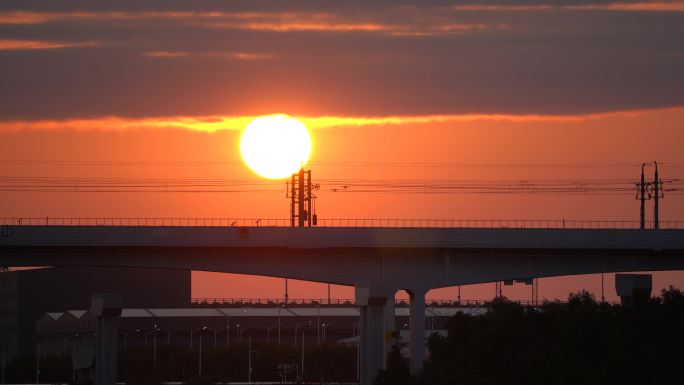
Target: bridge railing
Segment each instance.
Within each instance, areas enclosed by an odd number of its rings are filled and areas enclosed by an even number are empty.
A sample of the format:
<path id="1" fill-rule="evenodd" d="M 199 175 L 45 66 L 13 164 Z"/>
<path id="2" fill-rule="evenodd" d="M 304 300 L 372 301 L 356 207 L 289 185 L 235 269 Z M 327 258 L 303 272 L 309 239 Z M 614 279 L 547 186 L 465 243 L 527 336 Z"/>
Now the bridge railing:
<path id="1" fill-rule="evenodd" d="M 355 228 L 493 228 L 502 229 L 506 228 L 519 229 L 638 229 L 640 225 L 639 221 L 612 220 L 539 219 L 379 219 L 362 218 L 358 219 L 318 219 L 316 227 Z M 182 226 L 197 227 L 290 227 L 290 219 L 256 219 L 234 218 L 70 218 L 48 217 L 30 217 L 28 218 L 0 218 L 0 225 L 25 226 L 145 226 L 178 227 Z M 684 221 L 659 221 L 660 229 L 684 229 Z M 645 228 L 653 228 L 654 222 L 648 221 Z"/>
<path id="2" fill-rule="evenodd" d="M 232 298 L 225 298 L 200 297 L 196 298 L 192 298 L 191 303 L 194 305 L 201 305 L 205 306 L 209 305 L 213 306 L 218 305 L 231 305 L 235 306 L 248 305 L 264 305 L 273 306 L 286 304 L 284 298 L 252 298 L 248 297 Z M 327 298 L 289 298 L 287 302 L 288 305 L 297 305 L 314 306 L 318 305 L 351 306 L 355 305 L 355 299 L 345 298 L 331 298 L 329 302 Z"/>
<path id="3" fill-rule="evenodd" d="M 208 306 L 212 307 L 219 306 L 281 306 L 286 304 L 283 298 L 222 298 L 198 297 L 191 300 L 192 304 L 198 306 Z M 355 299 L 343 298 L 331 298 L 329 302 L 327 298 L 289 298 L 287 302 L 287 306 L 302 306 L 306 307 L 325 306 L 356 306 Z M 425 303 L 426 307 L 482 307 L 491 305 L 493 299 L 464 299 L 458 300 L 446 299 L 426 298 Z M 543 304 L 543 300 L 535 301 L 531 300 L 507 299 L 511 302 L 526 306 L 535 306 Z M 409 307 L 409 299 L 395 298 L 395 306 L 400 307 Z M 616 302 L 606 302 L 609 304 L 616 304 Z M 559 303 L 567 303 L 564 301 L 556 301 Z"/>

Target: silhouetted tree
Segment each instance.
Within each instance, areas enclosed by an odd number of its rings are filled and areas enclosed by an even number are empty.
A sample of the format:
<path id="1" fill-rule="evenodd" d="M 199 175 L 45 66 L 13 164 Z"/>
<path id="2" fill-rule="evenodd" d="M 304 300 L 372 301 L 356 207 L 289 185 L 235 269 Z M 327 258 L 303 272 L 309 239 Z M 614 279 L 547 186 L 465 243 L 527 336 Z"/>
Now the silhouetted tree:
<path id="1" fill-rule="evenodd" d="M 628 384 L 656 384 L 667 383 L 669 378 L 684 378 L 684 366 L 680 364 L 681 348 L 684 344 L 684 295 L 677 289 L 671 287 L 661 293 L 660 300 L 653 300 L 640 307 L 623 307 L 619 305 L 599 304 L 591 293 L 584 291 L 571 294 L 567 303 L 548 302 L 538 310 L 522 307 L 503 298 L 493 301 L 489 312 L 481 316 L 472 316 L 459 313 L 449 320 L 447 337 L 433 336 L 427 341 L 431 356 L 419 380 L 422 385 L 463 384 L 502 384 L 506 385 L 623 383 Z"/>
<path id="2" fill-rule="evenodd" d="M 401 357 L 401 353 L 395 343 L 387 358 L 387 370 L 380 370 L 378 377 L 374 382 L 374 385 L 411 385 L 415 384 L 415 378 L 411 375 L 409 366 L 407 361 Z"/>

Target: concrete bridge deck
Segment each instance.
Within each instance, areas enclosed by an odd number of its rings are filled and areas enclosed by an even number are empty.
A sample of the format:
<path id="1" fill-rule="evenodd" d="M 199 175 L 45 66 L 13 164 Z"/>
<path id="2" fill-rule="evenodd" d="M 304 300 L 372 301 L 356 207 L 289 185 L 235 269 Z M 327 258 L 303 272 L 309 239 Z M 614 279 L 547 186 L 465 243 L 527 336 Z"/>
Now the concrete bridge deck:
<path id="1" fill-rule="evenodd" d="M 396 290 L 405 289 L 410 295 L 411 353 L 414 371 L 421 367 L 424 354 L 424 335 L 425 293 L 432 288 L 515 279 L 606 272 L 631 271 L 684 270 L 684 230 L 672 229 L 650 230 L 628 229 L 413 228 L 333 227 L 311 228 L 268 227 L 126 226 L 76 226 L 0 225 L 0 265 L 11 266 L 105 266 L 186 269 L 282 277 L 355 286 L 361 319 L 362 384 L 370 383 L 384 363 L 384 357 L 389 348 L 385 335 L 392 332 L 393 297 Z"/>

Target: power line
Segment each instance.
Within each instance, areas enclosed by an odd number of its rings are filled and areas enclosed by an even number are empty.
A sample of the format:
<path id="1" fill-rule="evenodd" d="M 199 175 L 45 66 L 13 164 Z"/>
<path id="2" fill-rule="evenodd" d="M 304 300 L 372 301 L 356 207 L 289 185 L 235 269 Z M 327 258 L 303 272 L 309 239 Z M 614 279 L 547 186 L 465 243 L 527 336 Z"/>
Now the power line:
<path id="1" fill-rule="evenodd" d="M 619 178 L 601 178 L 597 179 L 531 179 L 527 180 L 449 179 L 395 179 L 320 179 L 320 191 L 334 193 L 413 194 L 606 194 L 634 194 L 636 181 L 631 179 Z M 103 178 L 23 176 L 0 176 L 0 191 L 13 192 L 23 191 L 32 192 L 224 192 L 242 192 L 246 193 L 259 192 L 287 192 L 284 181 L 272 180 L 208 179 L 176 178 L 163 179 L 145 178 Z M 684 179 L 673 178 L 662 181 L 663 192 L 676 193 L 684 190 Z"/>
<path id="2" fill-rule="evenodd" d="M 382 162 L 360 161 L 313 161 L 308 163 L 313 166 L 367 167 L 380 167 L 439 168 L 626 168 L 641 167 L 641 162 L 608 162 L 578 163 L 499 163 L 435 162 Z M 243 162 L 229 161 L 117 161 L 95 160 L 42 160 L 20 159 L 0 159 L 0 164 L 24 166 L 38 165 L 61 166 L 243 166 Z M 660 165 L 672 167 L 684 167 L 684 162 L 664 162 Z"/>

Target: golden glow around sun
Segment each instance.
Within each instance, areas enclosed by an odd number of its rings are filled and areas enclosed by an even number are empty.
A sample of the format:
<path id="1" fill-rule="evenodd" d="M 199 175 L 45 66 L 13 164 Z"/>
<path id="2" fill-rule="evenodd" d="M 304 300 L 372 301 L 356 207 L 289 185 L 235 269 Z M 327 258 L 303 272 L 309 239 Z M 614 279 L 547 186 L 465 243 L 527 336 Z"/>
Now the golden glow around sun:
<path id="1" fill-rule="evenodd" d="M 257 174 L 265 178 L 274 179 L 279 179 L 288 177 L 305 165 L 309 158 L 312 144 L 308 129 L 297 119 L 285 114 L 259 116 L 251 121 L 244 130 L 240 142 L 240 149 L 242 157 L 247 166 Z"/>

